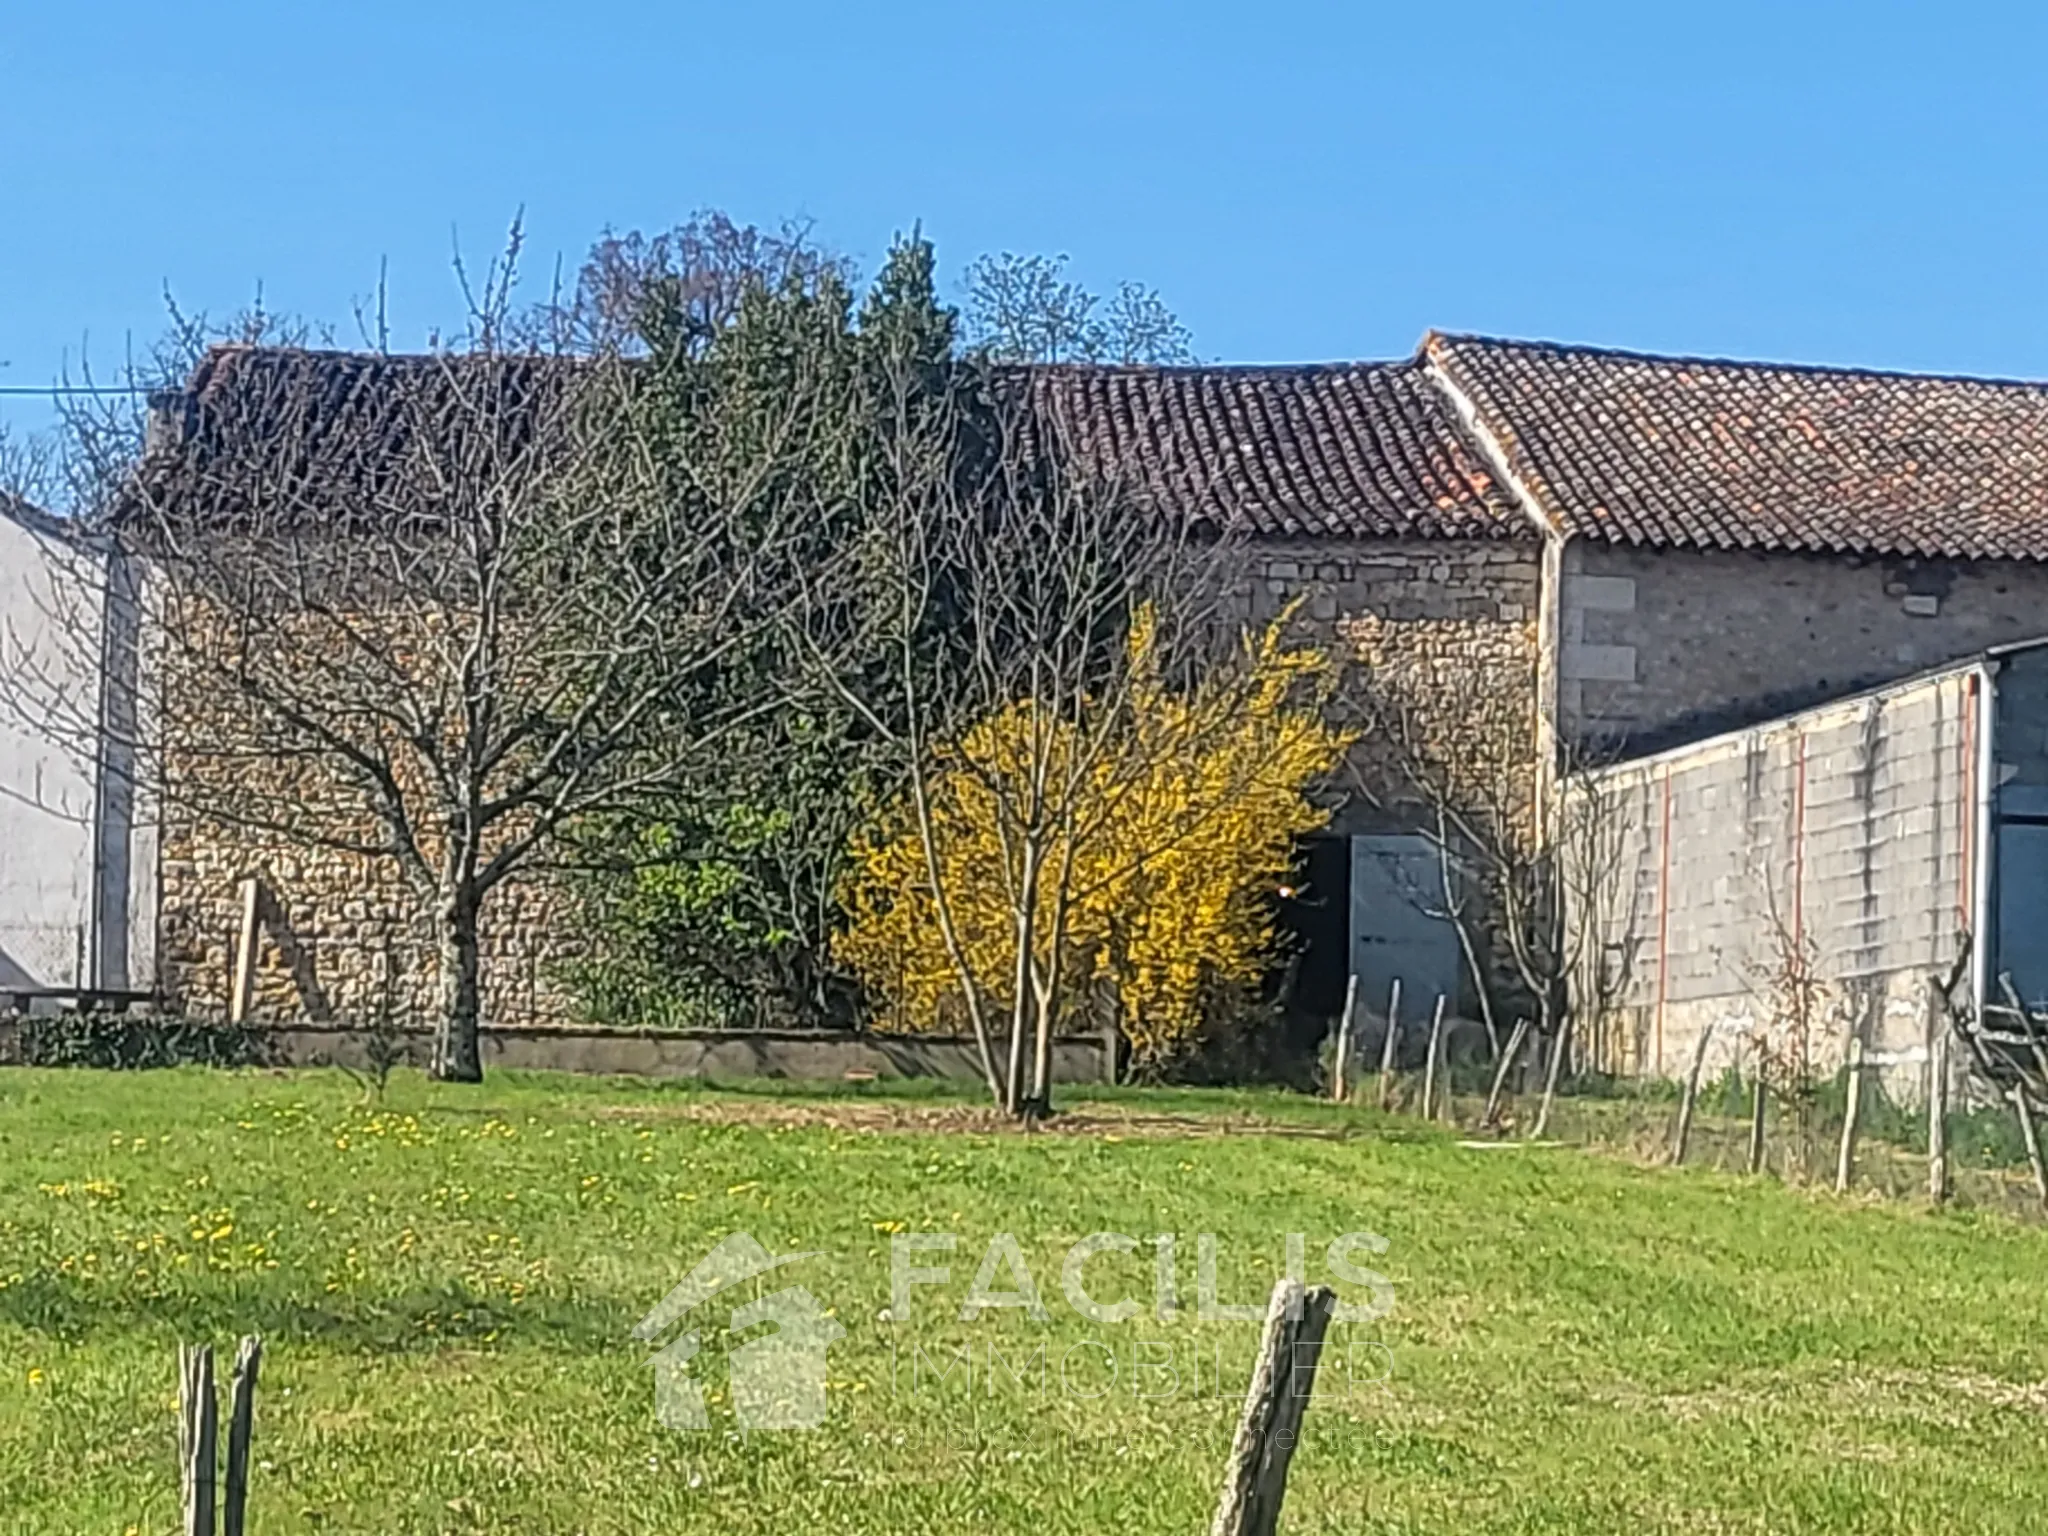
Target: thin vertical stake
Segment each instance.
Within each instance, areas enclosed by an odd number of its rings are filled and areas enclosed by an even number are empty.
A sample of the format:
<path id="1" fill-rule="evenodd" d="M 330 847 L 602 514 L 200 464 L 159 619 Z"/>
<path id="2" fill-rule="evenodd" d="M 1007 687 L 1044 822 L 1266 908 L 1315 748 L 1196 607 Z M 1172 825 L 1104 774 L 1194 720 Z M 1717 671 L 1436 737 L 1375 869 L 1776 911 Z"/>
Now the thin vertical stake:
<path id="1" fill-rule="evenodd" d="M 1334 1066 L 1332 1082 L 1332 1098 L 1343 1103 L 1348 1097 L 1348 1071 L 1351 1035 L 1353 1027 L 1359 978 L 1354 971 L 1347 979 L 1345 998 L 1334 1053 Z"/>
<path id="2" fill-rule="evenodd" d="M 1854 1170 L 1854 1152 L 1860 1116 L 1864 1070 L 1864 1049 L 1861 1037 L 1857 1036 L 1850 1039 L 1847 1057 L 1847 1097 L 1845 1117 L 1838 1155 L 1835 1189 L 1838 1194 L 1847 1193 L 1852 1186 Z"/>
<path id="3" fill-rule="evenodd" d="M 1949 1065 L 1949 1040 L 1946 1028 L 1938 1028 L 1930 1055 L 1928 1105 L 1928 1196 L 1937 1205 L 1945 1203 L 1949 1195 L 1949 1173 L 1947 1143 L 1947 1108 Z"/>
<path id="4" fill-rule="evenodd" d="M 1433 1119 L 1435 1099 L 1440 1067 L 1442 1034 L 1446 1003 L 1445 995 L 1439 993 L 1435 1003 L 1427 1050 L 1421 1110 L 1421 1117 L 1425 1120 Z"/>
<path id="5" fill-rule="evenodd" d="M 1764 1159 L 1767 1103 L 1767 1068 L 1760 1052 L 1756 1064 L 1752 1095 L 1751 1122 L 1746 1171 L 1753 1176 L 1761 1172 Z"/>
<path id="6" fill-rule="evenodd" d="M 1393 1103 L 1393 1082 L 1397 1053 L 1399 1010 L 1402 986 L 1400 978 L 1396 977 L 1391 986 L 1386 1028 L 1381 1055 L 1379 1078 L 1379 1092 L 1380 1108 L 1384 1111 L 1391 1110 Z"/>
<path id="7" fill-rule="evenodd" d="M 1710 1020 L 1697 1039 L 1684 1088 L 1669 1161 L 1671 1166 L 1681 1166 L 1685 1161 L 1704 1063 L 1714 1029 L 1714 1022 Z"/>
<path id="8" fill-rule="evenodd" d="M 2021 1129 L 2025 1148 L 2038 1197 L 2044 1209 L 2048 1209 L 2048 1168 L 2044 1163 L 2035 1122 L 2024 1084 L 2016 1084 L 2009 1092 Z"/>

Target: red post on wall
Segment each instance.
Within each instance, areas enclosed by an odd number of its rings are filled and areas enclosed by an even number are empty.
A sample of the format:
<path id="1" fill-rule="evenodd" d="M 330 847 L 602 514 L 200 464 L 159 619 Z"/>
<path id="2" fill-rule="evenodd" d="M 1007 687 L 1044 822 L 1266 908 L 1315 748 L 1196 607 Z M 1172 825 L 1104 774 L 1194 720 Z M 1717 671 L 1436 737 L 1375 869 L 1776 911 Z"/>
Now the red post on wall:
<path id="1" fill-rule="evenodd" d="M 1804 891 L 1806 822 L 1807 816 L 1808 739 L 1806 731 L 1801 730 L 1798 735 L 1798 752 L 1796 765 L 1793 840 L 1792 908 L 1791 925 L 1795 952 L 1804 954 Z"/>
<path id="2" fill-rule="evenodd" d="M 1976 739 L 1979 728 L 1980 677 L 1973 673 L 1967 681 L 1964 703 L 1964 726 L 1960 748 L 1963 786 L 1957 908 L 1958 921 L 1966 932 L 1973 928 L 1972 899 L 1979 827 L 1976 809 L 1978 796 Z"/>
<path id="3" fill-rule="evenodd" d="M 1659 856 L 1657 937 L 1657 998 L 1654 1024 L 1653 1075 L 1661 1077 L 1665 1015 L 1668 990 L 1668 955 L 1672 804 L 1671 767 L 1667 762 L 1662 775 Z"/>

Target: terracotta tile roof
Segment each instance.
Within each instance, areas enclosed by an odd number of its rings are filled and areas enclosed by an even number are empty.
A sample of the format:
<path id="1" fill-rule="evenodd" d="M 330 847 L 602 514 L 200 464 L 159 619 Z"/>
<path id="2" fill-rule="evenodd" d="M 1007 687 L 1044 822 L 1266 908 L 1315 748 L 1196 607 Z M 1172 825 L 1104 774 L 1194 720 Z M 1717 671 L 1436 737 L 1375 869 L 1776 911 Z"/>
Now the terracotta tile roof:
<path id="1" fill-rule="evenodd" d="M 1587 348 L 1431 333 L 1421 353 L 1475 409 L 1477 424 L 1500 445 L 1515 476 L 1556 526 L 1589 538 L 1645 546 L 1795 551 L 1904 557 L 2048 560 L 2048 385 L 1650 356 Z"/>
<path id="2" fill-rule="evenodd" d="M 226 345 L 208 351 L 183 389 L 152 396 L 148 452 L 115 516 L 132 518 L 145 504 L 219 520 L 235 518 L 261 503 L 271 510 L 332 519 L 383 511 L 419 515 L 420 486 L 435 482 L 422 466 L 483 484 L 494 473 L 535 473 L 535 429 L 561 411 L 569 369 L 557 360 L 374 354 Z"/>
<path id="3" fill-rule="evenodd" d="M 1052 365 L 1019 370 L 1036 421 L 1098 473 L 1123 475 L 1157 505 L 1271 538 L 1411 537 L 1536 539 L 1536 525 L 1495 480 L 1481 453 L 1462 437 L 1445 399 L 1415 362 L 1311 366 L 1147 368 Z M 183 392 L 165 398 L 167 430 L 146 464 L 141 486 L 164 500 L 202 501 L 218 515 L 242 497 L 312 471 L 327 484 L 332 507 L 370 505 L 400 457 L 425 451 L 438 431 L 434 406 L 455 391 L 500 402 L 488 426 L 496 455 L 519 449 L 519 414 L 572 364 L 538 360 L 499 360 L 497 382 L 476 388 L 478 364 L 461 360 L 225 346 L 207 355 Z"/>
<path id="4" fill-rule="evenodd" d="M 1405 537 L 1534 539 L 1535 529 L 1462 434 L 1447 403 L 1419 365 L 1405 362 L 1295 366 L 1147 368 L 1047 365 L 1027 370 L 1034 409 L 1061 429 L 1069 448 L 1105 474 L 1123 468 L 1155 502 L 1223 525 L 1239 520 L 1258 536 L 1277 538 Z"/>

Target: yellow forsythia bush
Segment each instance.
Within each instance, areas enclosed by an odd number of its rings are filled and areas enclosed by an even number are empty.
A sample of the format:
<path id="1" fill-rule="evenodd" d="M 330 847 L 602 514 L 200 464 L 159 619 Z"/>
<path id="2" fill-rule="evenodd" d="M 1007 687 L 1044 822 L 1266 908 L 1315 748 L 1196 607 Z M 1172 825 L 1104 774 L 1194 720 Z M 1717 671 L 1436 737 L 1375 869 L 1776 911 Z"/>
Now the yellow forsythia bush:
<path id="1" fill-rule="evenodd" d="M 1034 770 L 1056 788 L 1039 887 L 1040 947 L 1061 911 L 1063 1000 L 1098 989 L 1109 993 L 1138 1065 L 1166 1060 L 1196 1035 L 1211 986 L 1256 983 L 1272 954 L 1274 895 L 1292 868 L 1299 839 L 1328 820 L 1306 791 L 1335 767 L 1352 738 L 1327 723 L 1322 708 L 1334 666 L 1325 651 L 1284 644 L 1281 623 L 1246 637 L 1241 655 L 1187 690 L 1171 689 L 1162 677 L 1155 617 L 1141 610 L 1128 636 L 1130 679 L 1111 721 L 1056 722 L 1029 699 L 1011 704 L 935 750 L 928 784 L 933 854 L 964 953 L 990 1002 L 1007 1011 L 1016 971 L 1019 860 L 1016 816 Z M 879 1027 L 916 1032 L 962 1028 L 961 982 L 943 936 L 914 804 L 907 795 L 890 804 L 854 837 L 842 899 L 847 917 L 834 949 L 880 1002 Z M 1042 974 L 1050 955 L 1034 954 Z"/>

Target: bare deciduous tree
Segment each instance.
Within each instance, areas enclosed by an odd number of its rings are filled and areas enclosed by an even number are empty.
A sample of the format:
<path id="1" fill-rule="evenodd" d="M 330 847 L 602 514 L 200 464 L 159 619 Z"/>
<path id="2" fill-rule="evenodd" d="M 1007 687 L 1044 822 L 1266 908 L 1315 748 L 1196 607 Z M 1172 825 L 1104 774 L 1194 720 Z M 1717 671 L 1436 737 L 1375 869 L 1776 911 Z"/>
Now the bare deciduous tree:
<path id="1" fill-rule="evenodd" d="M 755 290 L 813 289 L 825 278 L 852 284 L 850 263 L 816 243 L 810 224 L 791 220 L 771 230 L 737 222 L 719 210 L 700 210 L 672 228 L 649 235 L 639 230 L 607 232 L 596 241 L 573 282 L 559 281 L 550 300 L 517 317 L 524 336 L 553 350 L 600 353 L 638 349 L 651 304 L 659 304 L 686 333 L 688 344 L 702 347 L 735 318 L 745 297 Z"/>
<path id="2" fill-rule="evenodd" d="M 1235 543 L 1233 530 L 1200 527 L 1147 506 L 1118 465 L 1100 463 L 1061 436 L 1055 415 L 1033 409 L 1023 378 L 961 366 L 946 386 L 898 369 L 884 392 L 891 420 L 859 564 L 872 600 L 861 612 L 882 644 L 808 643 L 821 675 L 892 745 L 923 853 L 926 883 L 990 1094 L 1014 1113 L 1042 1113 L 1050 1100 L 1053 1039 L 1072 985 L 1066 927 L 1084 889 L 1076 855 L 1115 799 L 1115 780 L 1134 779 L 1144 766 L 1127 750 L 1134 679 L 1128 647 L 1134 616 L 1145 606 L 1177 662 L 1189 670 L 1220 659 L 1218 612 Z M 999 860 L 986 877 L 1000 883 L 1012 927 L 1013 975 L 985 975 L 946 893 L 934 786 L 946 771 L 972 774 L 994 804 Z M 836 656 L 888 655 L 890 711 L 877 707 L 874 680 L 831 673 Z M 966 731 L 1002 715 L 1009 725 L 999 763 L 957 750 Z M 1007 1035 L 1007 1060 L 997 1060 L 998 1034 Z"/>
<path id="3" fill-rule="evenodd" d="M 1576 1016 L 1602 1014 L 1626 987 L 1632 956 L 1609 952 L 1610 934 L 1632 934 L 1634 925 L 1616 916 L 1638 897 L 1622 866 L 1632 824 L 1630 808 L 1573 778 L 1586 764 L 1572 751 L 1559 775 L 1541 774 L 1533 719 L 1527 740 L 1499 739 L 1476 751 L 1469 744 L 1506 729 L 1493 708 L 1502 681 L 1481 667 L 1424 663 L 1367 674 L 1364 712 L 1373 723 L 1386 783 L 1353 774 L 1363 796 L 1404 818 L 1437 856 L 1438 880 L 1412 894 L 1417 907 L 1453 925 L 1474 991 L 1493 1036 L 1503 980 L 1533 1012 L 1532 1032 L 1549 1050 L 1544 1096 L 1532 1135 L 1545 1132 Z"/>
<path id="4" fill-rule="evenodd" d="M 87 463 L 96 532 L 117 541 L 145 573 L 131 591 L 150 685 L 125 734 L 133 775 L 196 820 L 294 846 L 331 850 L 401 871 L 434 956 L 435 1075 L 471 1081 L 479 1076 L 480 950 L 493 892 L 546 861 L 582 818 L 629 810 L 674 790 L 769 704 L 712 686 L 718 667 L 766 620 L 768 566 L 804 509 L 775 471 L 811 411 L 805 388 L 788 391 L 773 422 L 752 415 L 746 445 L 720 444 L 715 474 L 648 451 L 637 373 L 615 350 L 570 357 L 532 350 L 512 325 L 510 256 L 487 277 L 469 337 L 428 355 L 392 359 L 230 346 L 206 354 L 186 391 L 161 400 L 140 470 Z M 9 670 L 5 703 L 49 732 L 97 748 L 109 726 L 92 701 L 63 696 L 61 668 Z M 109 582 L 82 540 L 72 588 L 97 598 Z M 73 648 L 97 647 L 94 601 L 82 601 L 65 630 Z"/>
<path id="5" fill-rule="evenodd" d="M 979 257 L 967 267 L 965 316 L 970 340 L 999 362 L 1076 362 L 1158 366 L 1194 362 L 1190 334 L 1156 291 L 1126 280 L 1107 301 L 1066 275 L 1067 258 L 1003 253 Z"/>

